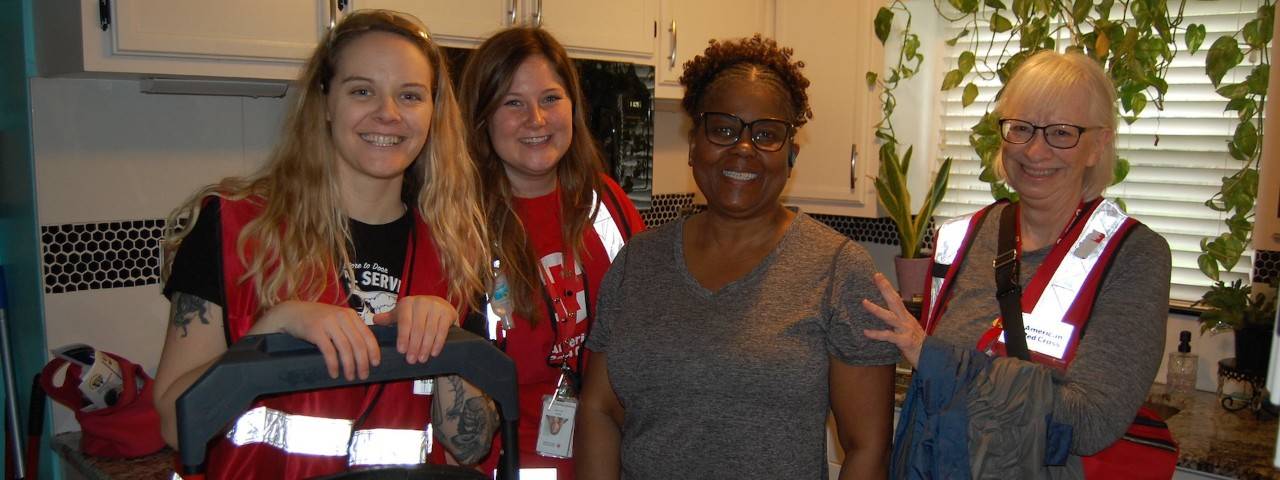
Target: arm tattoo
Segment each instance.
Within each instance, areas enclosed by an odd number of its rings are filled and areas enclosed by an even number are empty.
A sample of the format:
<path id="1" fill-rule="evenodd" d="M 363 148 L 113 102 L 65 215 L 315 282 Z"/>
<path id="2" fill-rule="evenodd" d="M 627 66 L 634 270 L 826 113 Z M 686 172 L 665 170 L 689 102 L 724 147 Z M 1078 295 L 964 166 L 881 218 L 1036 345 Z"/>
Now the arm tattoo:
<path id="1" fill-rule="evenodd" d="M 467 389 L 462 378 L 456 375 L 437 377 L 437 382 L 442 386 L 447 383 L 447 391 L 439 391 L 444 389 L 438 389 L 437 394 L 450 396 L 452 401 L 446 410 L 443 405 L 443 398 L 435 402 L 432 414 L 436 421 L 443 424 L 440 434 L 450 439 L 456 451 L 452 452 L 459 462 L 465 464 L 474 464 L 481 460 L 489 451 L 491 437 L 497 422 L 496 413 L 491 409 L 488 399 L 483 395 L 473 396 L 467 399 Z"/>
<path id="2" fill-rule="evenodd" d="M 188 337 L 188 327 L 195 320 L 199 320 L 201 324 L 209 325 L 208 310 L 207 301 L 193 295 L 178 292 L 174 294 L 171 317 L 171 322 L 174 326 L 182 329 L 182 337 Z"/>

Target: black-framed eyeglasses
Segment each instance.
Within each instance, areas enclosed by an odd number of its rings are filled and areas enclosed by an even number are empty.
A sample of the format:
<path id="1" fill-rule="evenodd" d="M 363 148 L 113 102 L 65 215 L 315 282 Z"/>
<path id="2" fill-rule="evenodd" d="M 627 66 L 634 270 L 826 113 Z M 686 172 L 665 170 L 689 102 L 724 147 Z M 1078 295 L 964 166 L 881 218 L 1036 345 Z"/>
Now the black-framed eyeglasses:
<path id="1" fill-rule="evenodd" d="M 698 115 L 707 140 L 714 144 L 722 146 L 730 146 L 739 142 L 743 131 L 748 131 L 751 142 L 757 150 L 764 152 L 775 152 L 780 150 L 794 131 L 794 125 L 784 120 L 764 118 L 750 122 L 746 122 L 734 115 L 720 112 L 704 112 Z"/>
<path id="2" fill-rule="evenodd" d="M 1045 141 L 1049 146 L 1060 149 L 1070 149 L 1076 147 L 1087 128 L 1075 125 L 1063 124 L 1036 125 L 1026 121 L 1017 119 L 1001 119 L 999 122 L 1001 135 L 1004 140 L 1013 144 L 1024 144 L 1030 142 L 1034 137 L 1037 131 L 1041 131 Z"/>

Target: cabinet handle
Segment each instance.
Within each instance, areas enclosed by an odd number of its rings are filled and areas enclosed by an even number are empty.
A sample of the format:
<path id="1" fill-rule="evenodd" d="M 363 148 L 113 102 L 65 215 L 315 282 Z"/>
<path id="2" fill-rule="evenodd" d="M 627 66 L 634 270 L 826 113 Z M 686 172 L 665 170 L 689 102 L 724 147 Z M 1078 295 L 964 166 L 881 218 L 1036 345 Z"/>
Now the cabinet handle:
<path id="1" fill-rule="evenodd" d="M 348 0 L 337 0 L 337 9 L 340 11 L 345 11 L 348 4 Z"/>
<path id="2" fill-rule="evenodd" d="M 854 190 L 856 185 L 856 181 L 857 145 L 858 144 L 854 143 L 851 146 L 850 165 L 849 186 L 850 190 Z"/>
<path id="3" fill-rule="evenodd" d="M 102 31 L 106 31 L 110 28 L 111 20 L 110 5 L 108 0 L 99 0 L 98 4 L 99 24 Z M 22 469 L 20 465 L 18 469 Z"/>
<path id="4" fill-rule="evenodd" d="M 515 24 L 516 18 L 516 4 L 517 0 L 510 0 L 507 12 L 507 18 L 508 16 L 507 25 L 509 26 Z"/>
<path id="5" fill-rule="evenodd" d="M 543 9 L 543 0 L 536 0 L 536 10 L 534 20 L 534 27 L 542 27 Z"/>
<path id="6" fill-rule="evenodd" d="M 673 18 L 669 31 L 671 35 L 671 42 L 669 58 L 669 69 L 675 69 L 677 58 L 677 46 L 678 42 L 677 23 Z"/>

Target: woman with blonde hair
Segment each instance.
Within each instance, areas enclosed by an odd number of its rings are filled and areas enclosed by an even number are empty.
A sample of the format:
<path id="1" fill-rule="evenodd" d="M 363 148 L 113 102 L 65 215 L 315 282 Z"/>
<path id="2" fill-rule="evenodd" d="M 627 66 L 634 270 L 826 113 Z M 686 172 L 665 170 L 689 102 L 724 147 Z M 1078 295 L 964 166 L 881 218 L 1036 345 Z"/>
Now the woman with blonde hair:
<path id="1" fill-rule="evenodd" d="M 1156 376 L 1164 346 L 1171 261 L 1168 242 L 1101 195 L 1113 177 L 1117 115 L 1114 87 L 1099 63 L 1080 52 L 1036 54 L 1020 65 L 1004 88 L 996 106 L 1003 143 L 998 162 L 1002 176 L 1019 195 L 1017 202 L 997 202 L 973 214 L 946 221 L 937 230 L 932 283 L 919 322 L 910 315 L 884 277 L 876 277 L 886 308 L 864 301 L 864 306 L 892 328 L 865 332 L 869 338 L 893 342 L 916 371 L 901 414 L 894 450 L 893 478 L 1169 478 L 1173 471 L 1176 447 L 1155 437 L 1145 441 L 1151 456 L 1123 453 L 1140 472 L 1118 473 L 1102 463 L 1108 448 L 1120 441 L 1129 426 L 1149 419 L 1140 409 Z"/>
<path id="2" fill-rule="evenodd" d="M 444 58 L 419 21 L 407 15 L 381 10 L 356 12 L 343 19 L 314 51 L 298 82 L 299 91 L 284 126 L 282 140 L 265 166 L 254 175 L 226 179 L 201 190 L 171 215 L 166 239 L 165 292 L 171 302 L 171 315 L 156 381 L 156 401 L 167 442 L 176 448 L 175 401 L 232 343 L 245 335 L 284 332 L 317 345 L 332 377 L 365 378 L 380 362 L 380 350 L 367 324 L 397 325 L 397 349 L 412 363 L 426 362 L 442 350 L 447 330 L 485 285 L 489 256 L 476 176 L 459 127 L 460 119 Z M 210 449 L 207 475 L 211 478 L 302 478 L 334 473 L 358 465 L 443 463 L 443 450 L 433 447 L 431 431 L 460 463 L 475 463 L 487 452 L 497 418 L 491 402 L 457 376 L 439 378 L 318 390 L 260 398 Z"/>
<path id="3" fill-rule="evenodd" d="M 595 303 L 601 279 L 621 246 L 645 225 L 621 188 L 604 174 L 601 157 L 586 123 L 586 109 L 576 68 L 561 45 L 545 30 L 518 26 L 495 34 L 472 53 L 464 70 L 460 90 L 471 155 L 478 164 L 484 189 L 484 202 L 500 283 L 510 289 L 506 299 L 495 298 L 491 321 L 499 345 L 515 362 L 518 375 L 520 419 L 518 432 L 522 475 L 532 475 L 538 469 L 562 479 L 573 478 L 570 441 L 539 436 L 538 431 L 551 432 L 550 424 L 541 429 L 539 423 L 554 418 L 573 418 L 572 412 L 563 410 L 576 387 L 585 362 L 580 350 L 595 315 Z"/>

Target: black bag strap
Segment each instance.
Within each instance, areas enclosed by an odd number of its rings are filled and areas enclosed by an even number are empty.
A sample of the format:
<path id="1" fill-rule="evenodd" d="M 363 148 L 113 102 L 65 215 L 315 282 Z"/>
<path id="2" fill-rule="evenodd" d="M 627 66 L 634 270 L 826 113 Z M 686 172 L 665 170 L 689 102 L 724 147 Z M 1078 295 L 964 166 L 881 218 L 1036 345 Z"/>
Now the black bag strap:
<path id="1" fill-rule="evenodd" d="M 1014 205 L 1008 205 L 1001 210 L 997 254 L 993 261 L 993 266 L 997 291 L 996 295 L 1000 308 L 1005 336 L 1006 351 L 1008 356 L 1026 360 L 1030 359 L 1026 340 L 1021 307 L 1021 288 L 1018 281 L 1020 274 L 1019 256 L 1015 239 L 1016 217 Z"/>

